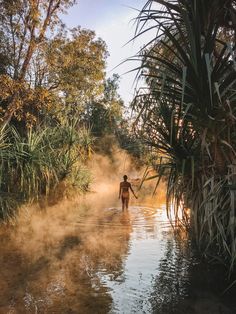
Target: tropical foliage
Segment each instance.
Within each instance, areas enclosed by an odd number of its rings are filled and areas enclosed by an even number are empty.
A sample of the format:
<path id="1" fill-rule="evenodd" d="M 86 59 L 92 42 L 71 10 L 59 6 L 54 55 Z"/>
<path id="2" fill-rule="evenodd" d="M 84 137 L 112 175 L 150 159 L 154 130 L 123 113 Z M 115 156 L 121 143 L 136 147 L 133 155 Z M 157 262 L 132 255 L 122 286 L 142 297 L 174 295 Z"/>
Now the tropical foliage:
<path id="1" fill-rule="evenodd" d="M 211 1 L 201 0 L 196 1 L 178 0 L 169 1 L 165 0 L 149 0 L 140 13 L 138 20 L 137 36 L 150 32 L 154 38 L 139 52 L 138 58 L 142 64 L 139 70 L 139 75 L 145 84 L 136 97 L 133 104 L 138 113 L 135 128 L 136 135 L 146 143 L 159 158 L 154 165 L 160 177 L 164 175 L 167 179 L 167 204 L 169 214 L 174 205 L 175 214 L 173 219 L 178 220 L 178 213 L 181 209 L 186 214 L 187 208 L 191 208 L 191 222 L 195 232 L 195 239 L 202 251 L 209 255 L 213 255 L 224 262 L 230 261 L 231 270 L 236 264 L 236 221 L 235 217 L 236 159 L 236 63 L 235 56 L 236 2 L 231 0 L 224 1 L 218 0 Z"/>
<path id="2" fill-rule="evenodd" d="M 48 197 L 52 197 L 57 190 L 59 183 L 64 182 L 63 186 L 68 189 L 73 187 L 81 191 L 85 191 L 89 188 L 90 178 L 89 172 L 85 166 L 85 162 L 88 158 L 92 147 L 91 137 L 86 130 L 78 130 L 76 120 L 64 125 L 58 125 L 52 128 L 46 127 L 41 127 L 35 130 L 29 129 L 26 136 L 22 136 L 14 127 L 7 127 L 1 130 L 0 145 L 0 217 L 6 219 L 12 216 L 17 208 L 24 203 L 30 201 L 34 201 L 42 199 L 46 200 Z M 61 191 L 61 197 L 67 191 Z M 89 136 L 90 142 L 86 141 Z"/>
<path id="3" fill-rule="evenodd" d="M 99 123 L 99 119 L 104 122 L 100 129 L 111 129 L 112 117 L 121 115 L 122 101 L 112 96 L 113 79 L 106 81 L 105 74 L 107 51 L 105 42 L 92 31 L 77 27 L 69 30 L 60 19 L 63 13 L 77 1 L 71 0 L 29 1 L 19 0 L 0 1 L 0 175 L 0 218 L 6 218 L 14 214 L 16 208 L 25 202 L 52 198 L 58 189 L 64 190 L 76 189 L 84 192 L 89 188 L 90 174 L 86 167 L 88 161 L 93 151 L 94 141 L 94 125 Z M 99 115 L 88 116 L 88 107 L 92 113 L 98 108 L 97 103 L 102 103 L 105 115 L 99 111 Z"/>

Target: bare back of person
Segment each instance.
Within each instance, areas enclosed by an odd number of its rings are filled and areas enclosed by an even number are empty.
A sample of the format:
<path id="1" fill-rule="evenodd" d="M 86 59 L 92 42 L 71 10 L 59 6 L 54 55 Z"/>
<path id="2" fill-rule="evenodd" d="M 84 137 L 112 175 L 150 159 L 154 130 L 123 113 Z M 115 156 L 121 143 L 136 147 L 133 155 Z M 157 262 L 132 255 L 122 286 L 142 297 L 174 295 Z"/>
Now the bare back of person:
<path id="1" fill-rule="evenodd" d="M 129 189 L 131 186 L 131 185 L 128 181 L 124 181 L 120 183 L 120 186 L 122 190 L 122 196 L 127 197 L 128 194 L 129 196 Z"/>
<path id="2" fill-rule="evenodd" d="M 137 198 L 137 197 L 134 192 L 131 185 L 127 180 L 128 179 L 126 175 L 124 175 L 124 181 L 120 183 L 119 198 L 121 197 L 122 203 L 122 210 L 126 209 L 124 208 L 128 209 L 129 201 L 129 190 L 131 190 L 134 196 Z"/>

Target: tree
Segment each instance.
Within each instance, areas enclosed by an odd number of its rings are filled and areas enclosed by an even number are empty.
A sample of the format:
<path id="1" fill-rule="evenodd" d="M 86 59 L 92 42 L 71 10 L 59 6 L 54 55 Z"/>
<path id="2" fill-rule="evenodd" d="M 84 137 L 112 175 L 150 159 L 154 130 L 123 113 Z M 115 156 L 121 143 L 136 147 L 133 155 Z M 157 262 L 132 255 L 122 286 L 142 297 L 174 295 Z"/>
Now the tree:
<path id="1" fill-rule="evenodd" d="M 32 58 L 37 48 L 44 43 L 46 36 L 54 31 L 55 26 L 59 24 L 59 13 L 75 3 L 75 0 L 44 0 L 40 1 L 28 0 L 30 1 L 22 0 L 0 0 L 0 59 L 8 61 L 1 65 L 1 72 L 22 84 L 29 80 L 29 75 L 28 71 L 31 64 Z M 3 119 L 5 124 L 11 119 L 17 109 L 15 100 L 18 96 L 13 93 L 7 101 L 8 105 Z"/>
<path id="2" fill-rule="evenodd" d="M 172 202 L 175 206 L 175 220 L 181 207 L 185 214 L 185 207 L 191 208 L 191 214 L 196 240 L 200 247 L 207 249 L 207 254 L 211 250 L 221 258 L 230 262 L 231 269 L 235 266 L 236 254 L 235 235 L 236 231 L 234 206 L 232 188 L 227 182 L 232 182 L 235 175 L 235 170 L 232 165 L 236 163 L 236 156 L 234 148 L 236 144 L 236 81 L 235 58 L 235 1 L 206 0 L 192 1 L 181 0 L 169 1 L 158 0 L 147 2 L 139 17 L 141 25 L 141 33 L 154 28 L 158 29 L 157 35 L 142 51 L 140 58 L 142 63 L 139 75 L 147 82 L 148 87 L 135 98 L 134 106 L 138 113 L 136 127 L 136 132 L 160 157 L 157 166 L 159 178 L 164 174 L 168 177 L 167 196 L 167 206 Z M 156 7 L 157 3 L 164 6 L 160 9 Z"/>
<path id="3" fill-rule="evenodd" d="M 95 100 L 103 93 L 103 83 L 105 76 L 105 63 L 107 55 L 106 45 L 104 41 L 99 38 L 97 40 L 95 32 L 78 27 L 73 29 L 63 37 L 57 37 L 50 42 L 49 42 L 45 57 L 46 63 L 45 65 L 48 70 L 44 75 L 43 85 L 46 86 L 50 90 L 59 95 L 65 105 L 67 106 L 71 105 L 78 112 L 84 111 L 84 106 L 88 101 Z"/>
<path id="4" fill-rule="evenodd" d="M 2 1 L 1 6 L 4 11 L 0 15 L 0 39 L 2 43 L 0 50 L 0 70 L 1 80 L 0 103 L 0 118 L 3 124 L 11 120 L 19 128 L 24 129 L 26 125 L 31 125 L 42 119 L 45 114 L 56 115 L 59 119 L 67 115 L 82 114 L 85 104 L 93 98 L 94 102 L 103 92 L 103 84 L 105 73 L 105 63 L 107 55 L 106 45 L 93 31 L 77 28 L 70 30 L 61 25 L 58 14 L 76 1 L 46 1 L 32 2 L 16 0 L 9 3 Z"/>
<path id="5" fill-rule="evenodd" d="M 79 123 L 87 102 L 100 99 L 104 90 L 105 62 L 107 54 L 105 44 L 101 39 L 97 39 L 94 32 L 77 28 L 69 31 L 60 23 L 59 14 L 75 2 L 71 0 L 16 0 L 0 1 L 0 117 L 3 127 L 0 127 L 0 165 L 1 173 L 0 218 L 8 218 L 18 206 L 30 199 L 35 200 L 56 193 L 60 183 L 65 191 L 71 188 L 84 191 L 88 189 L 90 178 L 85 166 L 92 152 L 93 138 L 88 129 L 80 127 Z M 57 192 L 62 195 L 61 191 Z"/>
<path id="6" fill-rule="evenodd" d="M 93 101 L 87 104 L 87 108 L 85 114 L 85 120 L 88 125 L 90 125 L 92 133 L 97 137 L 101 137 L 108 134 L 112 134 L 115 135 L 117 131 L 119 125 L 122 120 L 123 108 L 123 101 L 118 93 L 119 81 L 119 77 L 117 74 L 113 74 L 113 76 L 104 81 L 104 89 L 103 96 L 97 101 Z"/>

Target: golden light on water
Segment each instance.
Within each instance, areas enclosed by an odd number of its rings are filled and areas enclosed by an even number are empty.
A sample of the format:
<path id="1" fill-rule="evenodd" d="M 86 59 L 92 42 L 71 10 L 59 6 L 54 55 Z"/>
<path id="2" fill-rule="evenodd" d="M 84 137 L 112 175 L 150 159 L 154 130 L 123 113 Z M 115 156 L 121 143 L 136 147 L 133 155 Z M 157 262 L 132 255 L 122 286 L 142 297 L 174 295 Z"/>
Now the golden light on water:
<path id="1" fill-rule="evenodd" d="M 158 188 L 156 196 L 152 197 L 153 189 L 151 182 L 138 192 L 138 200 L 131 199 L 130 210 L 122 212 L 118 194 L 119 182 L 122 178 L 120 171 L 123 161 L 123 156 L 115 156 L 115 165 L 102 156 L 96 156 L 92 163 L 95 176 L 95 181 L 91 192 L 85 196 L 76 197 L 72 200 L 64 200 L 56 205 L 43 209 L 33 206 L 21 209 L 18 219 L 10 226 L 1 226 L 0 231 L 1 238 L 0 247 L 1 252 L 0 261 L 0 313 L 96 313 L 98 307 L 101 313 L 118 312 L 129 313 L 130 311 L 147 313 L 158 312 L 158 305 L 153 300 L 164 300 L 171 309 L 172 303 L 168 289 L 172 290 L 172 296 L 179 298 L 180 290 L 183 296 L 187 295 L 184 288 L 189 279 L 188 266 L 190 262 L 188 252 L 188 237 L 183 228 L 173 229 L 166 212 L 164 184 Z M 130 160 L 130 178 L 136 178 L 139 174 Z M 175 213 L 173 205 L 170 210 L 173 217 Z M 125 172 L 129 173 L 128 166 Z"/>

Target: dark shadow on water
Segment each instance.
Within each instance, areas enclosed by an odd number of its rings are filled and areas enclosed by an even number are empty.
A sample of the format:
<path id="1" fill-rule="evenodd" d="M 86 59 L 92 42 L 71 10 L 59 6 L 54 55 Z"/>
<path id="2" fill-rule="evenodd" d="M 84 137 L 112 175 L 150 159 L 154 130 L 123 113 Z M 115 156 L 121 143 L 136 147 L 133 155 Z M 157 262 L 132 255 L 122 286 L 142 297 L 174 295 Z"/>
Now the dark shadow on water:
<path id="1" fill-rule="evenodd" d="M 236 292 L 235 288 L 231 289 L 228 293 L 223 295 L 223 292 L 230 283 L 227 279 L 227 274 L 225 270 L 222 266 L 205 263 L 199 260 L 187 238 L 175 237 L 171 237 L 167 243 L 166 247 L 165 256 L 160 260 L 159 269 L 159 273 L 155 279 L 152 292 L 149 299 L 152 306 L 152 313 L 165 314 L 236 314 L 236 302 L 235 298 Z"/>
<path id="2" fill-rule="evenodd" d="M 80 244 L 81 244 L 81 239 L 77 236 L 67 235 L 69 236 L 66 236 L 61 244 L 61 246 L 57 255 L 57 256 L 59 259 L 63 259 L 63 258 L 67 252 L 68 252 Z"/>

